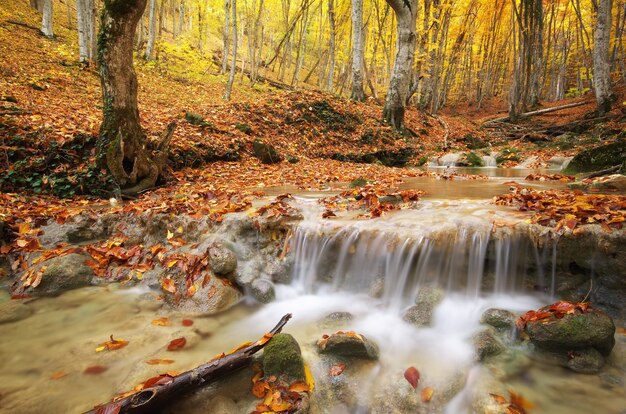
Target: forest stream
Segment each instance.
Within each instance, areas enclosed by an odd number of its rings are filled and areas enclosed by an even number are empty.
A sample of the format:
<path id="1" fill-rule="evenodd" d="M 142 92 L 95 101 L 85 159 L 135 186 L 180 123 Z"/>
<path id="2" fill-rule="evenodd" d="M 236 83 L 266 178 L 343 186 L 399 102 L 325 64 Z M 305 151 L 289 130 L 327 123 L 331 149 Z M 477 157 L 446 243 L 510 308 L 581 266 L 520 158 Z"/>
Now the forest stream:
<path id="1" fill-rule="evenodd" d="M 289 276 L 276 285 L 275 300 L 261 305 L 247 294 L 238 304 L 211 316 L 165 305 L 158 297 L 162 291 L 147 283 L 124 283 L 85 287 L 65 292 L 57 297 L 27 300 L 28 313 L 22 319 L 0 325 L 2 340 L 3 368 L 0 373 L 1 413 L 80 413 L 158 374 L 188 370 L 239 344 L 262 336 L 286 313 L 294 314 L 284 331 L 295 337 L 316 383 L 310 397 L 310 413 L 368 413 L 407 412 L 460 414 L 494 409 L 486 393 L 507 396 L 511 389 L 533 404 L 533 413 L 625 413 L 626 338 L 618 333 L 615 347 L 598 375 L 577 374 L 531 353 L 528 345 L 514 340 L 514 325 L 497 332 L 500 350 L 488 358 L 477 357 L 476 338 L 485 327 L 480 318 L 488 309 L 500 309 L 519 314 L 557 301 L 557 273 L 553 249 L 539 249 L 512 229 L 528 215 L 491 204 L 491 196 L 501 193 L 505 179 L 443 181 L 420 177 L 404 184 L 404 188 L 427 188 L 428 195 L 416 209 L 393 212 L 377 219 L 360 220 L 348 215 L 334 220 L 320 220 L 318 199 L 330 193 L 296 193 L 292 203 L 302 214 L 302 219 L 293 225 L 285 260 L 291 263 Z M 259 402 L 250 392 L 252 371 L 248 368 L 204 388 L 163 411 L 175 413 L 251 413 Z M 329 357 L 318 353 L 317 340 L 338 330 L 357 332 L 376 344 L 381 354 L 373 360 Z M 406 315 L 422 299 L 432 302 L 427 322 Z M 94 352 L 111 335 L 129 342 L 128 346 L 109 352 Z M 401 375 L 408 366 L 418 367 L 420 377 L 417 392 Z M 185 347 L 170 352 L 166 349 L 171 338 L 186 337 Z M 419 402 L 419 391 L 427 387 L 433 392 L 429 403 Z M 329 377 L 328 372 L 339 361 L 345 363 L 343 374 Z M 234 250 L 241 262 L 247 248 L 234 241 Z M 494 223 L 506 223 L 511 231 L 493 232 Z M 237 221 L 246 214 L 236 213 L 229 220 Z M 559 189 L 560 183 L 537 184 Z M 228 225 L 218 232 L 233 231 Z M 283 187 L 266 193 L 281 193 Z M 10 301 L 5 292 L 0 301 Z"/>

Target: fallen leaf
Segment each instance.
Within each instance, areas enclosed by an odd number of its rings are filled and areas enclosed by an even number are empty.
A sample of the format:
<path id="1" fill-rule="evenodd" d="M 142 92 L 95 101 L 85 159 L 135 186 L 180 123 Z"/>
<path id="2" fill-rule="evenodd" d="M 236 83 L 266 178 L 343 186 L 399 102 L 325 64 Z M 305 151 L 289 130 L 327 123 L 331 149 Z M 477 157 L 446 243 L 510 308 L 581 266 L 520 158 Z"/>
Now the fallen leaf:
<path id="1" fill-rule="evenodd" d="M 168 351 L 175 351 L 180 349 L 184 347 L 186 343 L 186 341 L 185 337 L 181 337 L 175 339 L 170 342 L 167 348 Z"/>
<path id="2" fill-rule="evenodd" d="M 96 348 L 96 352 L 100 352 L 106 350 L 110 351 L 115 350 L 121 349 L 129 344 L 129 342 L 122 339 L 114 339 L 112 335 L 111 335 L 109 341 L 102 343 Z"/>
<path id="3" fill-rule="evenodd" d="M 171 278 L 167 277 L 162 280 L 162 285 L 163 289 L 171 293 L 176 294 L 177 290 L 175 283 Z"/>
<path id="4" fill-rule="evenodd" d="M 337 376 L 343 373 L 346 367 L 346 364 L 336 364 L 332 366 L 331 367 L 329 373 L 330 376 Z"/>
<path id="5" fill-rule="evenodd" d="M 166 365 L 174 363 L 176 361 L 169 359 L 153 359 L 146 361 L 147 364 L 152 365 Z"/>
<path id="6" fill-rule="evenodd" d="M 416 389 L 419 381 L 420 377 L 419 371 L 414 367 L 410 367 L 408 368 L 407 368 L 404 374 L 405 379 L 406 379 L 413 388 Z"/>
<path id="7" fill-rule="evenodd" d="M 62 372 L 56 372 L 52 374 L 51 374 L 50 378 L 53 379 L 60 379 L 65 377 L 69 374 Z"/>
<path id="8" fill-rule="evenodd" d="M 162 317 L 151 321 L 152 325 L 159 326 L 168 326 L 170 325 L 170 321 L 168 317 Z"/>
<path id="9" fill-rule="evenodd" d="M 188 319 L 183 319 L 182 321 L 182 325 L 187 327 L 192 326 L 194 322 L 192 321 L 194 320 Z"/>
<path id="10" fill-rule="evenodd" d="M 104 372 L 108 369 L 106 366 L 100 365 L 94 365 L 88 367 L 84 370 L 84 374 L 96 375 L 100 374 Z"/>
<path id="11" fill-rule="evenodd" d="M 307 383 L 299 381 L 301 382 L 296 382 L 290 385 L 289 390 L 289 391 L 296 392 L 309 392 L 310 389 Z"/>
<path id="12" fill-rule="evenodd" d="M 427 387 L 423 389 L 421 393 L 421 398 L 422 402 L 429 402 L 432 398 L 434 392 L 432 388 L 431 387 Z"/>

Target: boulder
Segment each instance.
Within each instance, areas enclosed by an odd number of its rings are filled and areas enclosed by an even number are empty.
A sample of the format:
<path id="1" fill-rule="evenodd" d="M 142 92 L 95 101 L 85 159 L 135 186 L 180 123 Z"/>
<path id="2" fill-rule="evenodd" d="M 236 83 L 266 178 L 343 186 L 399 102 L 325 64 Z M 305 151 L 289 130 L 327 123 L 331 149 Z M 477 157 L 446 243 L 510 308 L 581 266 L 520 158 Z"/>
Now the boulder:
<path id="1" fill-rule="evenodd" d="M 560 319 L 552 318 L 546 321 L 533 321 L 526 324 L 525 330 L 533 344 L 548 351 L 565 352 L 594 348 L 604 356 L 609 355 L 615 343 L 614 335 L 616 329 L 612 319 L 600 309 L 590 308 L 584 313 L 577 312 L 573 314 L 566 315 Z"/>
<path id="2" fill-rule="evenodd" d="M 621 165 L 626 157 L 626 139 L 618 139 L 614 142 L 589 149 L 583 149 L 580 153 L 576 154 L 565 170 L 567 174 L 577 173 L 598 171 L 606 169 L 614 166 Z"/>
<path id="3" fill-rule="evenodd" d="M 281 158 L 273 145 L 264 143 L 256 139 L 253 144 L 253 153 L 255 157 L 259 159 L 262 163 L 267 164 L 272 164 L 280 162 Z"/>
<path id="4" fill-rule="evenodd" d="M 589 187 L 595 189 L 602 191 L 611 191 L 626 192 L 626 176 L 619 174 L 615 174 L 604 177 L 599 178 L 593 180 Z"/>
<path id="5" fill-rule="evenodd" d="M 282 261 L 278 260 L 270 260 L 265 266 L 263 270 L 264 275 L 265 275 L 275 283 L 287 284 L 291 283 L 292 279 L 292 275 L 289 268 L 289 263 L 285 260 Z"/>
<path id="6" fill-rule="evenodd" d="M 403 320 L 417 327 L 423 327 L 430 326 L 432 321 L 433 311 L 433 307 L 426 303 L 422 303 L 419 305 L 414 305 L 407 309 L 403 316 Z"/>
<path id="7" fill-rule="evenodd" d="M 498 329 L 504 330 L 508 330 L 512 329 L 515 323 L 516 318 L 515 314 L 509 311 L 500 309 L 491 308 L 487 310 L 482 314 L 480 319 L 480 323 L 492 326 Z"/>
<path id="8" fill-rule="evenodd" d="M 432 286 L 424 286 L 420 288 L 415 300 L 416 305 L 419 305 L 425 303 L 433 307 L 440 303 L 445 298 L 445 292 L 440 288 Z"/>
<path id="9" fill-rule="evenodd" d="M 605 359 L 600 352 L 593 348 L 588 348 L 586 349 L 572 352 L 568 361 L 567 362 L 567 367 L 575 372 L 585 374 L 595 374 L 599 372 L 604 365 Z"/>
<path id="10" fill-rule="evenodd" d="M 352 332 L 335 333 L 318 341 L 318 351 L 323 354 L 327 354 L 344 357 L 359 358 L 377 360 L 379 356 L 379 349 L 377 345 L 362 335 Z"/>
<path id="11" fill-rule="evenodd" d="M 34 289 L 30 289 L 32 293 L 44 295 L 55 295 L 70 290 L 90 285 L 93 278 L 95 276 L 93 270 L 84 263 L 92 258 L 88 256 L 74 253 L 68 255 L 55 257 L 43 262 L 42 267 L 45 267 L 40 285 Z"/>
<path id="12" fill-rule="evenodd" d="M 216 243 L 211 245 L 207 251 L 209 258 L 209 264 L 212 271 L 217 275 L 221 276 L 230 274 L 236 270 L 237 266 L 237 258 L 234 252 L 222 243 Z"/>
<path id="13" fill-rule="evenodd" d="M 473 338 L 473 342 L 477 359 L 480 361 L 482 361 L 488 357 L 500 354 L 506 349 L 495 336 L 490 329 L 486 329 L 476 334 Z"/>
<path id="14" fill-rule="evenodd" d="M 273 336 L 264 349 L 262 359 L 264 376 L 267 377 L 273 376 L 289 384 L 298 381 L 305 381 L 304 362 L 301 353 L 300 346 L 291 334 L 280 333 Z"/>
<path id="15" fill-rule="evenodd" d="M 253 298 L 262 303 L 267 303 L 272 302 L 275 298 L 275 289 L 274 285 L 271 280 L 260 278 L 253 281 L 250 286 L 250 292 Z"/>
<path id="16" fill-rule="evenodd" d="M 322 329 L 336 329 L 343 328 L 353 320 L 353 315 L 348 312 L 334 312 L 329 314 L 323 318 L 318 322 L 318 326 Z"/>
<path id="17" fill-rule="evenodd" d="M 211 277 L 209 281 L 204 287 L 200 287 L 192 297 L 185 295 L 176 303 L 175 296 L 167 293 L 166 300 L 170 305 L 186 313 L 212 315 L 227 310 L 239 302 L 242 296 L 240 292 L 232 285 L 216 277 Z"/>
<path id="18" fill-rule="evenodd" d="M 10 300 L 0 304 L 0 324 L 15 322 L 22 320 L 32 315 L 33 310 L 25 304 L 15 300 Z"/>

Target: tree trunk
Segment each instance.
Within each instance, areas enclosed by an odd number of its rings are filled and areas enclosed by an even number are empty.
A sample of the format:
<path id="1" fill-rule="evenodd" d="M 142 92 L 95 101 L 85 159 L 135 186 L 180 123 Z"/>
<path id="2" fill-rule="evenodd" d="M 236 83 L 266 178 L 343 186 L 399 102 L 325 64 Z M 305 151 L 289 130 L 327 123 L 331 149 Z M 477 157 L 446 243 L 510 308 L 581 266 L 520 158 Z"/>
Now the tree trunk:
<path id="1" fill-rule="evenodd" d="M 44 1 L 46 0 L 30 0 L 30 3 L 31 7 L 32 7 L 39 11 L 38 12 L 43 14 L 44 8 Z"/>
<path id="2" fill-rule="evenodd" d="M 54 37 L 53 28 L 53 7 L 52 0 L 44 0 L 43 7 L 43 11 L 42 24 L 41 31 L 43 35 L 50 38 Z"/>
<path id="3" fill-rule="evenodd" d="M 231 0 L 224 0 L 224 10 L 225 18 L 224 16 L 223 39 L 223 51 L 222 58 L 221 73 L 224 74 L 226 73 L 228 66 L 228 59 L 230 44 L 230 29 L 231 31 L 230 22 L 230 18 Z"/>
<path id="4" fill-rule="evenodd" d="M 352 19 L 352 81 L 351 100 L 364 101 L 366 97 L 363 84 L 363 72 L 364 50 L 364 46 L 362 29 L 363 19 L 363 0 L 352 0 L 351 3 L 352 7 L 352 11 L 351 15 Z"/>
<path id="5" fill-rule="evenodd" d="M 613 98 L 612 88 L 611 84 L 609 50 L 610 42 L 612 0 L 598 0 L 598 7 L 596 27 L 595 43 L 593 53 L 594 79 L 594 87 L 597 104 L 598 114 L 603 115 L 610 111 Z"/>
<path id="6" fill-rule="evenodd" d="M 87 21 L 86 4 L 87 0 L 76 0 L 77 24 L 78 32 L 79 54 L 79 61 L 82 63 L 89 61 L 89 38 L 87 26 Z"/>
<path id="7" fill-rule="evenodd" d="M 397 131 L 403 131 L 404 127 L 404 117 L 406 101 L 409 91 L 412 72 L 412 68 L 416 45 L 416 23 L 418 0 L 412 0 L 406 4 L 406 0 L 386 0 L 393 9 L 396 15 L 397 25 L 397 51 L 391 76 L 389 88 L 383 112 L 383 119 L 394 127 Z"/>
<path id="8" fill-rule="evenodd" d="M 236 69 L 237 55 L 237 44 L 238 40 L 237 25 L 237 11 L 236 0 L 231 0 L 231 8 L 232 16 L 231 14 L 232 26 L 232 54 L 233 52 L 232 60 L 229 77 L 224 97 L 224 99 L 229 100 L 231 96 L 232 90 L 232 86 L 234 81 Z"/>
<path id="9" fill-rule="evenodd" d="M 146 138 L 140 125 L 137 101 L 137 79 L 133 66 L 133 41 L 136 28 L 146 6 L 147 0 L 106 0 L 102 13 L 102 23 L 99 39 L 99 68 L 103 93 L 103 120 L 100 131 L 97 159 L 100 167 L 106 167 L 119 186 L 123 194 L 132 195 L 154 186 L 161 175 L 166 158 L 167 143 L 164 138 L 165 147 L 160 145 L 155 155 L 151 154 L 146 147 Z"/>
<path id="10" fill-rule="evenodd" d="M 329 67 L 327 88 L 328 92 L 332 93 L 334 88 L 334 80 L 335 58 L 336 37 L 335 32 L 335 19 L 334 4 L 334 0 L 328 0 L 328 10 L 330 38 L 329 41 Z"/>
<path id="11" fill-rule="evenodd" d="M 156 36 L 157 25 L 156 16 L 157 18 L 156 9 L 157 0 L 149 0 L 149 23 L 147 43 L 145 53 L 145 59 L 149 61 L 154 59 L 154 48 Z"/>

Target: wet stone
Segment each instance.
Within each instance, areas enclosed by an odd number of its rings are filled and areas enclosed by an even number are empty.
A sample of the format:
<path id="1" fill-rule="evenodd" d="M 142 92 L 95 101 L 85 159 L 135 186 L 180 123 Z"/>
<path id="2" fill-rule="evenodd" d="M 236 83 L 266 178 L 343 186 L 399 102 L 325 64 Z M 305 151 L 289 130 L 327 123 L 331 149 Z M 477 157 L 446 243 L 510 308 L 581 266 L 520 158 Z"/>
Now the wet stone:
<path id="1" fill-rule="evenodd" d="M 427 303 L 419 303 L 421 304 L 412 306 L 405 312 L 403 316 L 403 320 L 417 327 L 423 327 L 430 326 L 432 321 L 433 311 L 433 306 Z"/>
<path id="2" fill-rule="evenodd" d="M 262 359 L 264 375 L 267 377 L 272 376 L 283 380 L 289 384 L 296 381 L 305 381 L 304 362 L 301 353 L 300 346 L 291 334 L 280 333 L 273 336 L 264 349 Z"/>
<path id="3" fill-rule="evenodd" d="M 480 323 L 492 326 L 498 329 L 507 330 L 513 328 L 516 319 L 516 315 L 512 312 L 505 310 L 492 308 L 485 311 L 481 316 Z"/>
<path id="4" fill-rule="evenodd" d="M 0 324 L 15 322 L 22 320 L 32 315 L 33 311 L 32 309 L 23 303 L 13 300 L 8 301 L 0 304 Z"/>
<path id="5" fill-rule="evenodd" d="M 473 337 L 473 342 L 476 354 L 477 360 L 482 361 L 491 356 L 497 355 L 503 352 L 505 348 L 496 337 L 489 329 L 487 329 L 480 332 Z"/>
<path id="6" fill-rule="evenodd" d="M 321 339 L 318 343 L 318 349 L 321 354 L 329 354 L 337 356 L 359 358 L 376 360 L 379 356 L 379 348 L 374 342 L 359 334 L 353 333 L 334 333 L 327 338 Z"/>
<path id="7" fill-rule="evenodd" d="M 322 329 L 337 329 L 342 328 L 348 325 L 353 319 L 353 315 L 348 312 L 334 312 L 325 316 L 325 317 L 318 321 L 318 326 Z"/>
<path id="8" fill-rule="evenodd" d="M 272 302 L 275 298 L 275 285 L 269 280 L 260 278 L 253 281 L 250 286 L 250 292 L 253 298 L 258 301 L 262 303 L 267 303 Z"/>
<path id="9" fill-rule="evenodd" d="M 570 358 L 567 363 L 567 367 L 572 371 L 583 374 L 595 374 L 599 372 L 604 365 L 605 361 L 604 357 L 594 348 L 589 348 L 584 350 L 576 351 L 570 353 Z"/>
<path id="10" fill-rule="evenodd" d="M 55 295 L 70 290 L 90 285 L 94 275 L 93 270 L 84 263 L 91 258 L 89 256 L 77 254 L 70 254 L 63 256 L 55 257 L 46 261 L 41 265 L 47 267 L 43 273 L 40 285 L 29 293 L 45 295 Z"/>
<path id="11" fill-rule="evenodd" d="M 235 271 L 237 267 L 237 258 L 234 252 L 224 245 L 225 244 L 217 243 L 209 247 L 208 251 L 209 259 L 209 264 L 213 272 L 217 275 L 227 275 Z"/>

